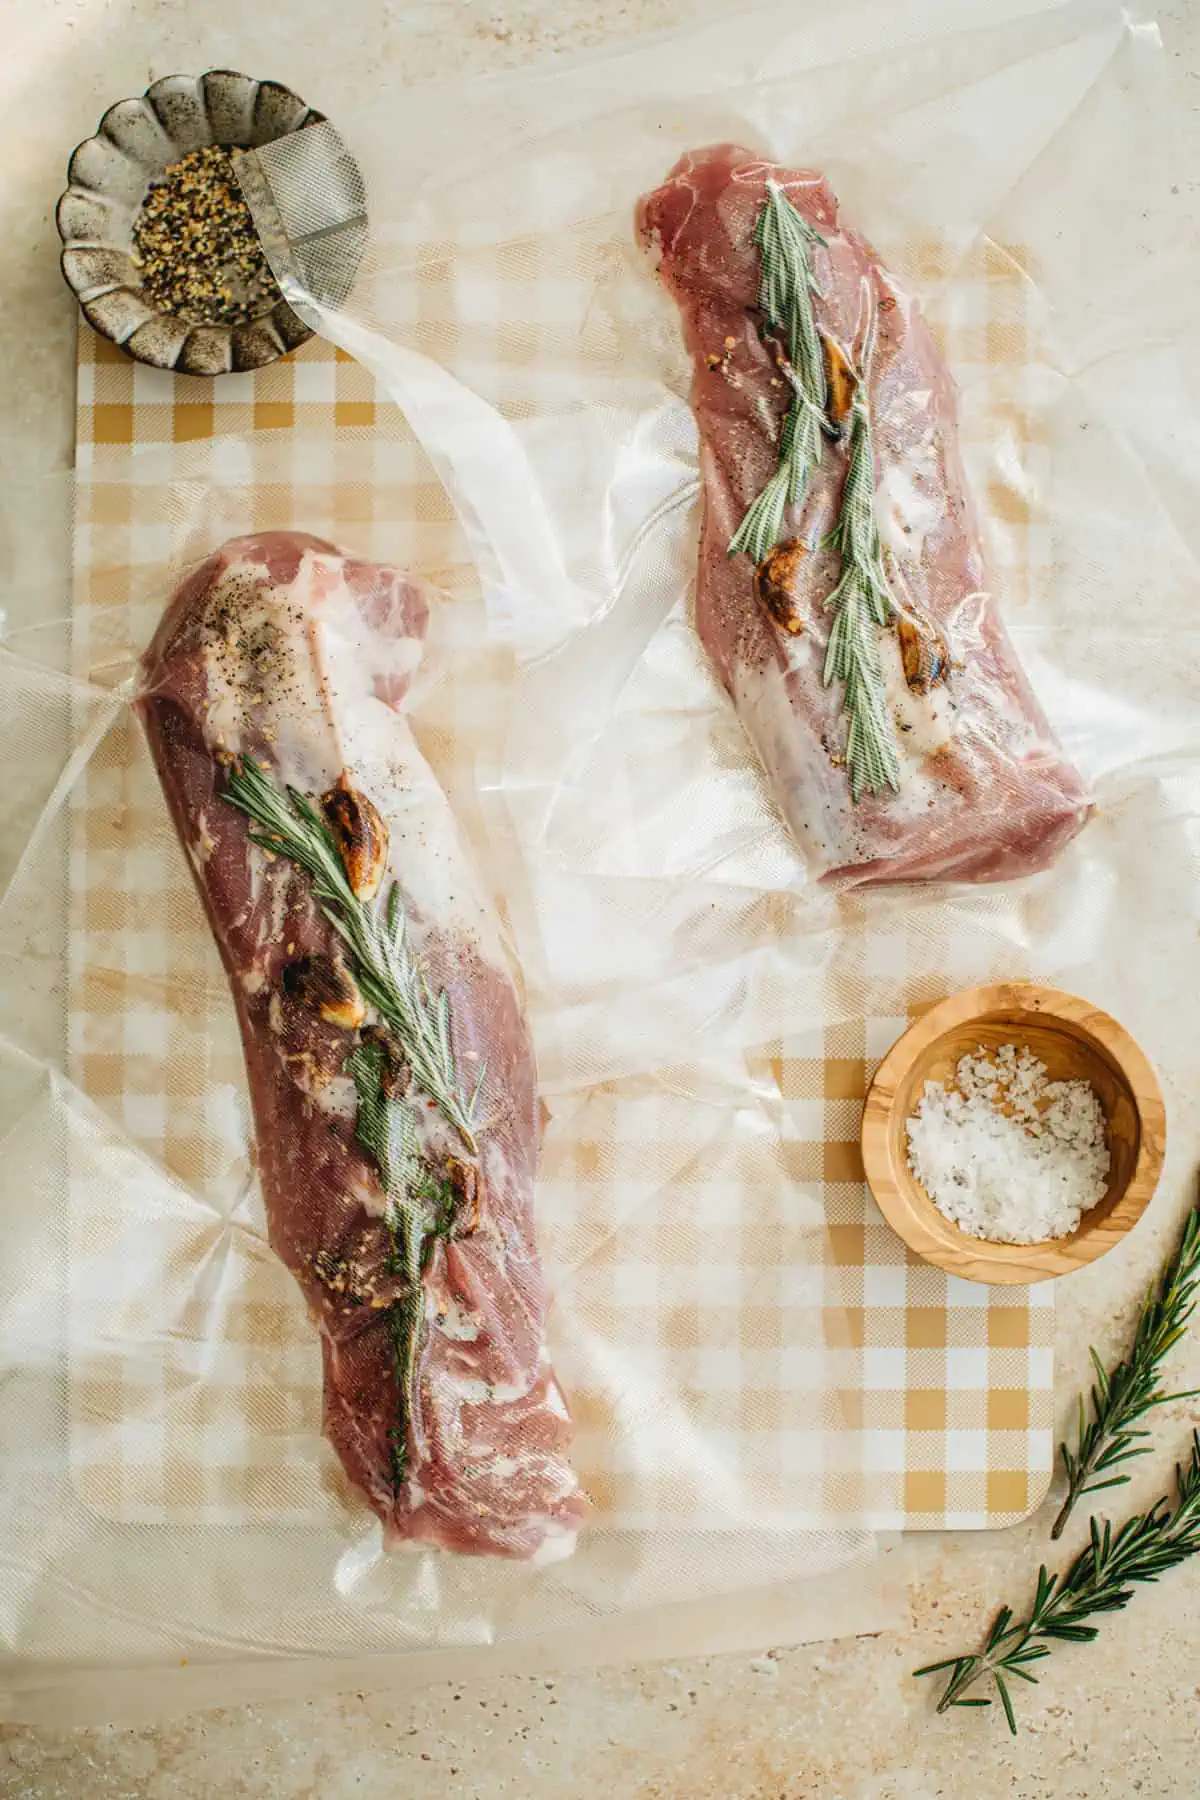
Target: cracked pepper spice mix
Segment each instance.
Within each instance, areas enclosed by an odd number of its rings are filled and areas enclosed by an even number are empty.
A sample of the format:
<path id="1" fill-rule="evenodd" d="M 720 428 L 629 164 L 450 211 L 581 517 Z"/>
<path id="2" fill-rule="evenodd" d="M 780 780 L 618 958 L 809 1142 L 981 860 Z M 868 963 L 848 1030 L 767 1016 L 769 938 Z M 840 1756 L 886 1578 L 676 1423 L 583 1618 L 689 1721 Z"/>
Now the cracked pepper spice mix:
<path id="1" fill-rule="evenodd" d="M 151 188 L 134 222 L 132 259 L 139 270 L 145 299 L 157 309 L 190 324 L 241 324 L 264 314 L 281 298 L 267 263 L 227 148 L 207 146 L 190 151 L 164 171 L 163 178 Z"/>

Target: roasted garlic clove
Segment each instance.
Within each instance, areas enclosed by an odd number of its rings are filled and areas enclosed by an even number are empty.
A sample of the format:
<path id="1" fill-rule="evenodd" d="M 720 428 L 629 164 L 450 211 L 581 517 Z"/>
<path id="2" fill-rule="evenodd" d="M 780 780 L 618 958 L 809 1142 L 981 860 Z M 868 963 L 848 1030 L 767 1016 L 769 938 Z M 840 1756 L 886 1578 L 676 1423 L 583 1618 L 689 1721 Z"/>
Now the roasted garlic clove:
<path id="1" fill-rule="evenodd" d="M 324 1021 L 348 1031 L 358 1030 L 366 1021 L 366 1006 L 350 972 L 340 960 L 322 955 L 315 955 L 290 964 L 283 971 L 283 985 L 289 996 L 318 1013 Z"/>
<path id="2" fill-rule="evenodd" d="M 904 675 L 909 690 L 922 696 L 946 682 L 949 666 L 949 658 L 946 643 L 941 633 L 931 621 L 918 621 L 901 612 L 897 617 L 897 632 Z"/>
<path id="3" fill-rule="evenodd" d="M 384 1098 L 390 1100 L 403 1099 L 408 1091 L 411 1074 L 408 1063 L 391 1033 L 381 1026 L 372 1024 L 364 1027 L 360 1035 L 363 1042 L 375 1044 L 381 1053 L 380 1076 L 380 1089 Z"/>
<path id="4" fill-rule="evenodd" d="M 383 818 L 371 800 L 348 783 L 343 774 L 335 787 L 322 796 L 321 805 L 337 846 L 351 888 L 357 899 L 369 901 L 378 893 L 387 870 L 388 834 Z"/>
<path id="5" fill-rule="evenodd" d="M 798 539 L 788 539 L 776 546 L 756 568 L 754 578 L 754 595 L 782 630 L 792 635 L 798 635 L 804 631 L 804 620 L 800 609 L 798 592 L 802 562 L 807 552 L 806 546 Z"/>
<path id="6" fill-rule="evenodd" d="M 831 423 L 840 430 L 849 418 L 858 384 L 858 379 L 845 353 L 832 337 L 821 331 L 827 388 L 827 414 Z"/>
<path id="7" fill-rule="evenodd" d="M 476 1165 L 452 1157 L 447 1160 L 447 1174 L 455 1200 L 454 1229 L 456 1235 L 469 1235 L 479 1227 L 481 1199 L 479 1170 Z"/>

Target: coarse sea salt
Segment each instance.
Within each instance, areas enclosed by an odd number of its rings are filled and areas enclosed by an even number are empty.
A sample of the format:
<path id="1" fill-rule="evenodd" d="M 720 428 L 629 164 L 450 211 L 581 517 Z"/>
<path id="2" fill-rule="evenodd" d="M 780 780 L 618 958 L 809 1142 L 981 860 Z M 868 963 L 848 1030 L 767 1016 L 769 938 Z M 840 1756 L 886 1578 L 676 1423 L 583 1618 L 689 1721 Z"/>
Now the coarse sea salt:
<path id="1" fill-rule="evenodd" d="M 953 1085 L 930 1081 L 908 1125 L 909 1167 L 939 1210 L 970 1236 L 1008 1243 L 1035 1243 L 1069 1235 L 1106 1191 L 1111 1163 L 1103 1111 L 1095 1090 L 1085 1080 L 1048 1081 L 1046 1066 L 1026 1047 L 1007 1044 L 989 1054 L 981 1044 L 977 1055 L 964 1055 L 957 1065 Z"/>

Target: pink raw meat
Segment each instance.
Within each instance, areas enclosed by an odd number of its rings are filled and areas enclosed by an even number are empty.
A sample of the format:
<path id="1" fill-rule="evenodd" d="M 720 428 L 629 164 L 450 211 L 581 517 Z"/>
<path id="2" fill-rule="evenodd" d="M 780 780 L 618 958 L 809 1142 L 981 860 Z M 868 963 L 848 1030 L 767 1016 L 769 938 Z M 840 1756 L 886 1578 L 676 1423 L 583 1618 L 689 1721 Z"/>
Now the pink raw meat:
<path id="1" fill-rule="evenodd" d="M 865 240 L 839 223 L 837 201 L 819 173 L 786 170 L 743 148 L 723 144 L 689 153 L 638 207 L 638 232 L 679 308 L 694 367 L 692 402 L 700 431 L 704 498 L 696 600 L 697 631 L 754 745 L 795 838 L 818 874 L 864 881 L 1003 880 L 1045 868 L 1084 824 L 1090 809 L 1083 780 L 1061 753 L 1018 662 L 990 594 L 958 452 L 955 388 L 916 303 L 896 285 Z M 948 680 L 920 692 L 906 680 L 895 623 L 878 633 L 901 766 L 901 792 L 866 793 L 853 803 L 842 758 L 846 729 L 840 684 L 825 687 L 822 676 L 830 616 L 822 605 L 839 576 L 838 556 L 819 543 L 835 522 L 846 471 L 845 444 L 827 443 L 801 504 L 787 515 L 784 536 L 808 543 L 792 572 L 797 630 L 783 630 L 756 595 L 750 558 L 726 553 L 744 514 L 778 465 L 779 432 L 791 392 L 778 367 L 779 342 L 764 335 L 757 303 L 761 261 L 753 234 L 770 177 L 829 244 L 812 251 L 817 324 L 856 362 L 869 301 L 878 331 L 869 388 L 877 477 L 876 510 L 890 584 L 903 614 L 940 632 L 949 660 Z"/>
<path id="2" fill-rule="evenodd" d="M 568 1415 L 544 1350 L 544 1287 L 534 1242 L 533 1191 L 539 1136 L 535 1065 L 529 1033 L 488 905 L 475 891 L 446 800 L 399 709 L 420 657 L 428 616 L 422 590 L 397 570 L 343 556 L 332 546 L 299 533 L 269 533 L 227 542 L 176 591 L 146 655 L 139 706 L 163 787 L 230 980 L 243 1040 L 271 1243 L 299 1283 L 320 1334 L 325 1370 L 325 1428 L 348 1473 L 384 1523 L 386 1540 L 416 1539 L 459 1551 L 551 1558 L 569 1552 L 585 1508 L 567 1453 Z M 423 1279 L 424 1341 L 399 1476 L 395 1452 L 400 1393 L 390 1311 L 411 1292 L 396 1267 L 379 1170 L 357 1139 L 355 1086 L 343 1069 L 359 1032 L 330 1023 L 294 992 L 297 964 L 334 953 L 335 933 L 312 899 L 309 875 L 249 841 L 249 820 L 222 797 L 233 758 L 243 753 L 314 799 L 342 780 L 372 801 L 388 827 L 387 869 L 404 897 L 410 941 L 431 989 L 449 992 L 455 1063 L 484 1074 L 474 1202 L 451 1235 L 437 1238 Z M 464 1148 L 426 1095 L 409 1089 L 428 1166 L 445 1173 Z"/>

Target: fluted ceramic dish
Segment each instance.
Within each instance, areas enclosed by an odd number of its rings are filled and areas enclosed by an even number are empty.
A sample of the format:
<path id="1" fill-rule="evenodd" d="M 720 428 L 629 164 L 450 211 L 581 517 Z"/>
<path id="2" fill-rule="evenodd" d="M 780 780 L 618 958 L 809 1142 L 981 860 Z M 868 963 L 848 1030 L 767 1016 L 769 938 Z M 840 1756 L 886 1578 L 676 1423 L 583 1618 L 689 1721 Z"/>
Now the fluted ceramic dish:
<path id="1" fill-rule="evenodd" d="M 104 114 L 95 136 L 78 146 L 68 165 L 69 186 L 59 200 L 56 217 L 63 244 L 62 270 L 91 326 L 136 359 L 156 367 L 204 377 L 262 367 L 306 341 L 313 334 L 285 300 L 265 301 L 262 313 L 240 324 L 190 324 L 147 303 L 132 255 L 134 221 L 148 191 L 168 167 L 192 149 L 215 144 L 227 148 L 256 148 L 325 120 L 287 87 L 225 70 L 213 70 L 199 77 L 176 75 L 157 80 L 141 98 L 120 101 Z"/>

